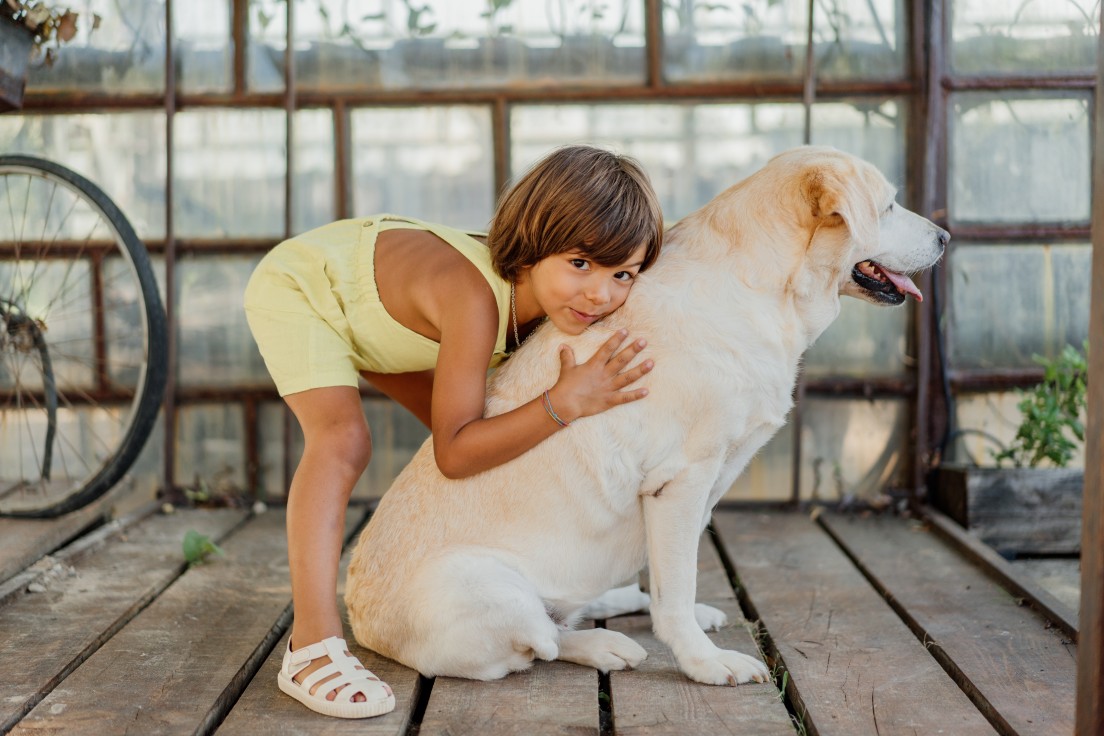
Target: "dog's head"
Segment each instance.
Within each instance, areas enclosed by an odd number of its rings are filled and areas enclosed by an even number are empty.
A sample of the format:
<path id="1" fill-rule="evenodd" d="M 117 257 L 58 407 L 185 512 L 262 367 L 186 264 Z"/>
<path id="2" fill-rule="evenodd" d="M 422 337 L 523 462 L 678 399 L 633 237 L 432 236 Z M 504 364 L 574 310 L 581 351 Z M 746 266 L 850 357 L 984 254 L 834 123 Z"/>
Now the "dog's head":
<path id="1" fill-rule="evenodd" d="M 881 305 L 900 305 L 909 294 L 921 301 L 923 296 L 909 275 L 928 268 L 935 264 L 944 252 L 949 236 L 945 230 L 896 203 L 896 190 L 874 166 L 854 156 L 830 148 L 806 147 L 792 150 L 773 159 L 767 166 L 786 170 L 788 180 L 795 183 L 800 227 L 808 233 L 806 262 L 828 272 L 838 292 Z"/>

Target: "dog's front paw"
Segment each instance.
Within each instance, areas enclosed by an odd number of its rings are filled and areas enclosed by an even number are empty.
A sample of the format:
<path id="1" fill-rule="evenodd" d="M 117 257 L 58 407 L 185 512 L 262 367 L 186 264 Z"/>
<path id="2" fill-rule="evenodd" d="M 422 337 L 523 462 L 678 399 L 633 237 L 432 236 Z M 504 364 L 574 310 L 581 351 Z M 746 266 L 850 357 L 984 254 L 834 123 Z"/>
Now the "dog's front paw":
<path id="1" fill-rule="evenodd" d="M 753 681 L 761 683 L 769 682 L 769 672 L 766 666 L 756 658 L 732 650 L 718 650 L 714 655 L 701 658 L 694 658 L 684 664 L 682 668 L 685 674 L 695 681 L 716 685 L 735 685 Z"/>
<path id="2" fill-rule="evenodd" d="M 703 604 L 695 604 L 694 615 L 697 622 L 703 631 L 717 631 L 727 624 L 727 615 L 722 611 L 716 608 Z"/>

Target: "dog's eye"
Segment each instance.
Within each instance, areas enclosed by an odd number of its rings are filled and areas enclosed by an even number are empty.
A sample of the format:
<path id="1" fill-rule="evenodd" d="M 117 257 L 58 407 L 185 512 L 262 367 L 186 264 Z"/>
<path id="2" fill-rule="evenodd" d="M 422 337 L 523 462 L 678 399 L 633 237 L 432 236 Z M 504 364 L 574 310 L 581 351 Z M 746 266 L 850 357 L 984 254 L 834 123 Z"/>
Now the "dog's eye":
<path id="1" fill-rule="evenodd" d="M 895 205 L 895 202 L 891 202 L 885 209 L 882 214 L 887 215 L 891 213 Z"/>

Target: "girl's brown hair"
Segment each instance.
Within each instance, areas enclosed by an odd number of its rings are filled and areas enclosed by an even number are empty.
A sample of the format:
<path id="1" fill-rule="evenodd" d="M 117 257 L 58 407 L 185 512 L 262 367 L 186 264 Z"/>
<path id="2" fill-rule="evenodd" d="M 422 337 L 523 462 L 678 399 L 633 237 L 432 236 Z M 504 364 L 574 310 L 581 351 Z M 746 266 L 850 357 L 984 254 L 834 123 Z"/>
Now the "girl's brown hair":
<path id="1" fill-rule="evenodd" d="M 662 240 L 663 223 L 660 205 L 646 173 L 634 159 L 597 148 L 578 145 L 558 149 L 530 169 L 501 199 L 487 236 L 494 268 L 506 280 L 514 282 L 522 268 L 533 265 L 551 255 L 576 250 L 603 266 L 615 266 L 626 262 L 642 243 L 646 247 L 641 271 L 651 266 L 658 256 Z"/>

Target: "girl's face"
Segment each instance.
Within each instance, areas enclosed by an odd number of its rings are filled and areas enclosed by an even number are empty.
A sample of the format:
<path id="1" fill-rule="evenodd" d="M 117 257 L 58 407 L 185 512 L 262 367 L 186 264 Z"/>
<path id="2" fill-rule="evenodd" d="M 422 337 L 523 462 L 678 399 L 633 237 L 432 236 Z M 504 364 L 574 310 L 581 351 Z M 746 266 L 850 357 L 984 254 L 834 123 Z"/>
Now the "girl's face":
<path id="1" fill-rule="evenodd" d="M 587 327 L 623 305 L 643 262 L 646 250 L 642 243 L 624 263 L 611 267 L 598 264 L 579 251 L 570 251 L 547 257 L 530 268 L 528 272 L 532 294 L 543 313 L 563 332 L 573 335 L 582 333 Z"/>

